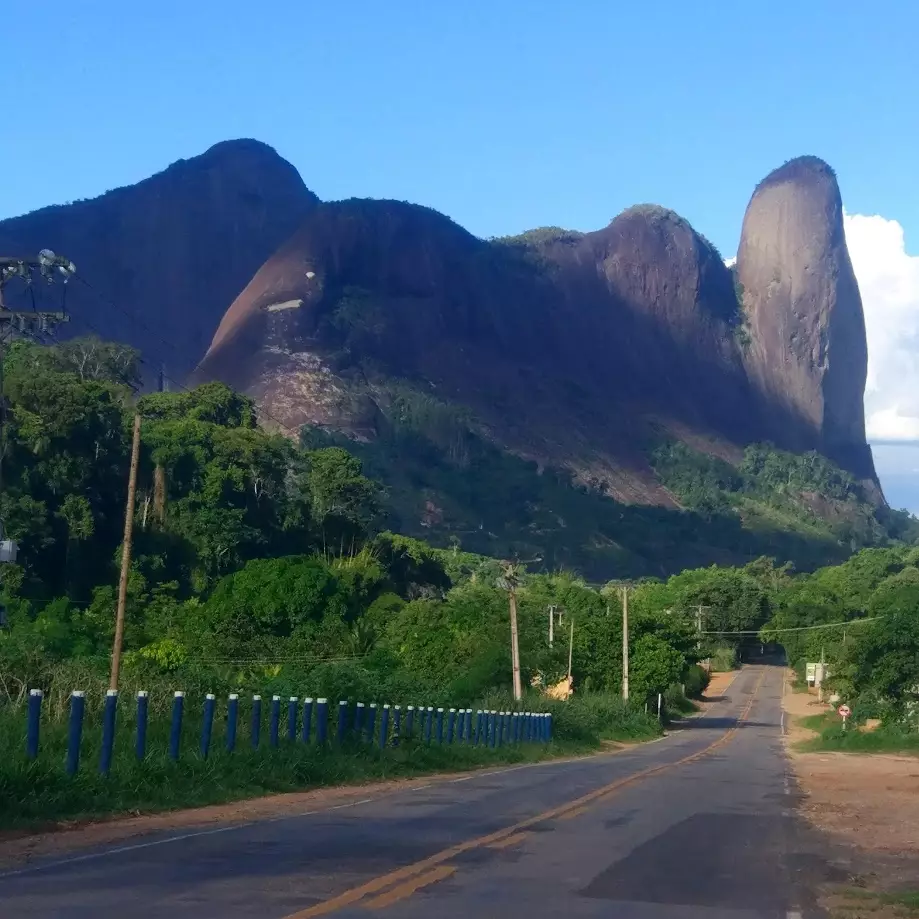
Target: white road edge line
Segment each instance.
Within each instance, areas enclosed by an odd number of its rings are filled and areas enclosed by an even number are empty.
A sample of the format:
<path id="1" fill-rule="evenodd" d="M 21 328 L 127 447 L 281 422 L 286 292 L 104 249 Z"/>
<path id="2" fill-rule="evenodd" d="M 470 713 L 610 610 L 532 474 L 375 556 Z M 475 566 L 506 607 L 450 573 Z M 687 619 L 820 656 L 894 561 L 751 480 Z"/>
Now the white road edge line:
<path id="1" fill-rule="evenodd" d="M 256 819 L 251 821 L 170 836 L 159 839 L 114 847 L 7 871 L 0 871 L 0 880 L 39 872 L 158 846 L 245 829 L 259 825 L 270 824 L 334 811 L 354 808 L 401 794 L 422 790 L 438 785 L 444 785 L 505 774 L 530 768 L 565 765 L 582 762 L 593 757 L 579 757 L 574 759 L 556 760 L 551 759 L 533 763 L 527 763 L 484 772 L 477 772 L 455 779 L 428 783 L 407 789 L 397 789 L 373 797 L 319 809 Z M 634 746 L 635 752 L 674 736 L 666 734 L 662 737 Z M 633 749 L 618 752 L 633 753 Z"/>

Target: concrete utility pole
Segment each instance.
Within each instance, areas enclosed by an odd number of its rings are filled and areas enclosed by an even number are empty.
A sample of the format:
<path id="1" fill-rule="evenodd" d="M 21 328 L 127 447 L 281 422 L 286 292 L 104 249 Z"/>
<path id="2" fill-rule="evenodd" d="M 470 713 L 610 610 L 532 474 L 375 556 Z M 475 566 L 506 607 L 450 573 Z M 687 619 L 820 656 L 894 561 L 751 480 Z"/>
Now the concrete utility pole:
<path id="1" fill-rule="evenodd" d="M 702 640 L 703 611 L 710 609 L 710 606 L 706 606 L 699 604 L 696 609 L 696 621 L 698 637 L 697 645 L 697 649 L 701 650 Z M 706 669 L 710 671 L 710 662 L 709 660 Z"/>
<path id="2" fill-rule="evenodd" d="M 549 621 L 548 632 L 548 643 L 550 648 L 552 648 L 554 643 L 554 623 L 556 607 L 555 605 L 549 605 L 548 608 Z"/>
<path id="3" fill-rule="evenodd" d="M 514 699 L 518 702 L 522 700 L 522 689 L 520 665 L 516 591 L 521 579 L 519 566 L 511 562 L 504 562 L 502 575 L 496 580 L 499 587 L 508 591 L 511 632 L 511 649 Z"/>
<path id="4" fill-rule="evenodd" d="M 628 701 L 629 697 L 629 639 L 628 616 L 628 586 L 621 587 L 622 605 L 622 664 L 623 668 L 622 683 L 622 696 L 623 700 Z"/>
<path id="5" fill-rule="evenodd" d="M 33 281 L 37 278 L 49 283 L 58 280 L 65 284 L 75 272 L 75 265 L 67 259 L 56 255 L 50 250 L 42 250 L 36 258 L 0 257 L 0 497 L 3 493 L 3 467 L 7 446 L 6 403 L 5 399 L 3 365 L 6 346 L 16 333 L 25 335 L 49 332 L 57 323 L 67 321 L 68 317 L 63 310 L 47 310 L 37 309 L 34 304 Z M 7 307 L 4 298 L 5 287 L 13 281 L 19 281 L 29 293 L 33 304 L 28 309 Z M 16 562 L 18 547 L 14 541 L 5 537 L 1 504 L 0 507 L 0 562 Z M 0 603 L 0 626 L 5 625 L 5 610 Z M 0 566 L 0 586 L 2 586 L 2 566 Z"/>
<path id="6" fill-rule="evenodd" d="M 574 623 L 574 618 L 572 617 L 570 625 L 569 646 L 568 673 L 569 685 L 572 678 L 573 658 L 573 645 Z"/>
<path id="7" fill-rule="evenodd" d="M 109 689 L 117 691 L 122 651 L 127 587 L 130 568 L 138 464 L 139 460 L 141 421 L 141 416 L 138 411 L 134 417 L 131 455 L 120 575 Z"/>

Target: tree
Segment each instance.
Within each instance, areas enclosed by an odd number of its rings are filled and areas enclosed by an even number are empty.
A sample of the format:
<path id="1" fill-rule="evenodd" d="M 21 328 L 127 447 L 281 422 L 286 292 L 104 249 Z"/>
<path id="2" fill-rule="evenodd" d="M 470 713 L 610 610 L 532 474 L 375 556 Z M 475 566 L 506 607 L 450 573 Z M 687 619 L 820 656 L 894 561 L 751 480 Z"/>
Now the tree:
<path id="1" fill-rule="evenodd" d="M 636 697 L 646 697 L 665 692 L 672 685 L 679 682 L 686 666 L 686 660 L 683 654 L 657 635 L 647 634 L 637 639 L 630 656 L 630 686 Z"/>
<path id="2" fill-rule="evenodd" d="M 876 621 L 860 627 L 854 642 L 852 656 L 855 666 L 855 682 L 857 690 L 874 689 L 880 696 L 900 702 L 906 694 L 919 692 L 919 569 L 909 568 L 883 581 L 870 601 L 869 610 L 871 616 L 881 617 Z"/>
<path id="3" fill-rule="evenodd" d="M 364 535 L 378 512 L 378 489 L 375 483 L 363 475 L 362 462 L 340 447 L 329 447 L 313 451 L 308 454 L 306 479 L 313 518 L 329 541 L 348 539 L 352 541 Z"/>

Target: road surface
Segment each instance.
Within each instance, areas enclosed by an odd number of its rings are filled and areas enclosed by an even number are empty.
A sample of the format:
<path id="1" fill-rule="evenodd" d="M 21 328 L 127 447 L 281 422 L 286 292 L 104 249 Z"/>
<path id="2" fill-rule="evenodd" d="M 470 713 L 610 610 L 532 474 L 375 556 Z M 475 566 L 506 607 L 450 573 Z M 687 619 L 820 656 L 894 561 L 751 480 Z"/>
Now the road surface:
<path id="1" fill-rule="evenodd" d="M 706 715 L 660 741 L 615 754 L 480 773 L 369 799 L 348 807 L 227 828 L 182 838 L 154 837 L 57 861 L 35 862 L 22 872 L 0 875 L 0 916 L 21 919 L 99 919 L 103 917 L 190 919 L 308 919 L 315 916 L 412 919 L 627 917 L 633 919 L 792 917 L 801 914 L 803 898 L 788 860 L 795 834 L 781 737 L 782 668 L 754 665 L 744 669 Z"/>

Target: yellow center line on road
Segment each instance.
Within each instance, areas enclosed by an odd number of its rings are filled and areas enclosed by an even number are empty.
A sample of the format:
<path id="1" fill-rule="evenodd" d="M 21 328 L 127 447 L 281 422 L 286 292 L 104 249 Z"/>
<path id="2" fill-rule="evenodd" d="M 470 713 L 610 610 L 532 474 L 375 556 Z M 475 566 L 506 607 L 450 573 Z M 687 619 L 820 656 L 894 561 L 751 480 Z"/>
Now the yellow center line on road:
<path id="1" fill-rule="evenodd" d="M 288 915 L 282 919 L 311 919 L 329 914 L 362 901 L 362 906 L 383 905 L 389 905 L 387 898 L 398 890 L 407 891 L 396 899 L 403 899 L 419 888 L 454 873 L 456 867 L 443 864 L 459 855 L 476 849 L 491 847 L 543 822 L 560 819 L 574 811 L 584 812 L 588 805 L 612 795 L 624 788 L 642 780 L 699 760 L 728 742 L 749 715 L 766 673 L 763 669 L 749 698 L 735 725 L 704 749 L 674 762 L 648 768 L 613 782 L 581 797 L 492 833 L 451 846 L 431 856 L 378 877 L 323 902 Z M 427 877 L 425 884 L 412 887 L 413 883 Z M 364 899 L 375 894 L 381 894 L 370 901 Z M 437 868 L 442 872 L 433 876 Z"/>
<path id="2" fill-rule="evenodd" d="M 431 871 L 415 877 L 368 901 L 362 905 L 368 909 L 378 909 L 390 906 L 412 895 L 421 888 L 429 886 L 454 874 L 457 869 L 453 866 L 439 866 Z"/>
<path id="3" fill-rule="evenodd" d="M 487 848 L 494 849 L 502 849 L 510 847 L 519 843 L 527 839 L 531 834 L 524 832 L 519 833 L 516 833 L 504 839 L 489 844 Z"/>

